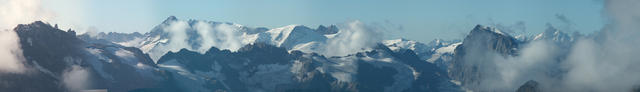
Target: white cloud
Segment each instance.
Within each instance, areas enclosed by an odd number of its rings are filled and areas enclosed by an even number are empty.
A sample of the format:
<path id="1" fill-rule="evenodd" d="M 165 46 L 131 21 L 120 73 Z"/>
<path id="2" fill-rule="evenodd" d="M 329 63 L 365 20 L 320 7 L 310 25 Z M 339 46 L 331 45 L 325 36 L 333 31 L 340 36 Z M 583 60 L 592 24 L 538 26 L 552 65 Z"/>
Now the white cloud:
<path id="1" fill-rule="evenodd" d="M 363 49 L 372 48 L 370 47 L 376 46 L 376 44 L 382 41 L 383 37 L 382 30 L 384 29 L 373 26 L 367 25 L 359 21 L 352 21 L 354 22 L 349 22 L 344 25 L 340 25 L 340 30 L 336 35 L 336 36 L 332 38 L 327 40 L 327 43 L 325 48 L 324 55 L 337 56 L 344 56 L 349 54 L 353 54 L 357 52 L 363 51 Z"/>
<path id="2" fill-rule="evenodd" d="M 41 4 L 43 3 L 39 0 L 0 0 L 0 29 L 11 29 L 19 24 L 24 24 L 39 20 L 46 21 L 50 20 L 54 18 L 54 16 L 52 12 L 44 9 Z"/>
<path id="3" fill-rule="evenodd" d="M 0 56 L 3 60 L 0 63 L 0 71 L 5 72 L 24 72 L 25 67 L 23 63 L 24 59 L 22 55 L 22 50 L 20 47 L 20 40 L 16 33 L 12 29 L 19 24 L 25 24 L 40 20 L 45 21 L 50 20 L 54 18 L 53 12 L 47 10 L 42 7 L 42 2 L 39 0 L 0 0 Z"/>
<path id="4" fill-rule="evenodd" d="M 212 46 L 221 49 L 228 49 L 232 51 L 233 51 L 237 50 L 243 46 L 240 33 L 239 34 L 239 29 L 235 25 L 223 23 L 224 24 L 219 24 L 214 26 L 207 22 L 203 21 L 199 21 L 194 25 L 194 29 L 196 29 L 201 38 L 200 42 L 202 44 L 198 51 L 203 52 L 205 52 L 211 48 Z"/>
<path id="5" fill-rule="evenodd" d="M 514 91 L 528 80 L 545 81 L 540 83 L 545 83 L 553 79 L 548 76 L 548 71 L 552 71 L 556 67 L 555 58 L 561 54 L 558 47 L 552 43 L 544 40 L 537 40 L 524 45 L 521 49 L 519 55 L 513 56 L 508 55 L 506 56 L 493 51 L 479 52 L 485 50 L 468 50 L 471 51 L 477 51 L 472 53 L 477 55 L 465 55 L 464 58 L 470 60 L 471 63 L 478 66 L 480 73 L 479 84 L 474 85 L 473 89 L 485 91 Z M 470 48 L 473 49 L 487 49 L 485 48 Z"/>
<path id="6" fill-rule="evenodd" d="M 87 86 L 88 88 L 90 83 L 89 78 L 89 71 L 80 66 L 74 65 L 72 67 L 64 72 L 62 78 L 64 84 L 67 89 L 71 91 L 78 91 L 87 89 Z"/>
<path id="7" fill-rule="evenodd" d="M 520 55 L 504 57 L 497 55 L 489 65 L 484 66 L 485 70 L 497 70 L 495 71 L 482 71 L 483 76 L 481 85 L 491 85 L 489 86 L 482 86 L 483 90 L 503 90 L 512 91 L 516 89 L 525 82 L 529 80 L 534 80 L 539 82 L 542 89 L 546 91 L 563 91 L 576 92 L 585 91 L 608 92 L 628 92 L 635 88 L 640 87 L 640 59 L 640 48 L 636 48 L 640 45 L 640 18 L 640 11 L 635 11 L 640 8 L 640 1 L 636 0 L 605 0 L 605 15 L 611 19 L 611 23 L 605 26 L 602 31 L 587 37 L 578 38 L 571 48 L 560 48 L 556 45 L 567 43 L 552 43 L 541 41 L 537 41 L 531 42 L 520 50 Z M 490 66 L 495 64 L 495 67 Z"/>
<path id="8" fill-rule="evenodd" d="M 2 60 L 0 60 L 0 71 L 3 72 L 15 72 L 19 73 L 24 71 L 24 65 L 22 62 L 24 61 L 24 57 L 22 55 L 22 50 L 19 43 L 20 40 L 15 31 L 7 30 L 0 30 L 0 58 L 2 58 Z"/>
<path id="9" fill-rule="evenodd" d="M 181 49 L 184 48 L 190 48 L 190 45 L 187 44 L 188 36 L 186 32 L 190 27 L 186 21 L 175 21 L 170 24 L 170 26 L 166 27 L 165 30 L 166 31 L 171 35 L 168 45 L 164 47 L 168 47 L 166 48 L 162 48 L 162 49 L 171 51 L 176 52 Z"/>

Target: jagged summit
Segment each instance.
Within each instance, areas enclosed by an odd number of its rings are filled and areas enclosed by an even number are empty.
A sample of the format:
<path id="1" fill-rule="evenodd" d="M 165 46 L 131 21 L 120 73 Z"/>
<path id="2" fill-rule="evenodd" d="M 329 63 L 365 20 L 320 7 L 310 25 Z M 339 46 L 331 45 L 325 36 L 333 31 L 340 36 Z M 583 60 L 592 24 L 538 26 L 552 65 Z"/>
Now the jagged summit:
<path id="1" fill-rule="evenodd" d="M 558 42 L 572 42 L 574 40 L 572 36 L 564 32 L 553 27 L 548 27 L 544 32 L 539 34 L 535 36 L 533 40 L 550 40 Z"/>
<path id="2" fill-rule="evenodd" d="M 302 31 L 305 30 L 303 31 L 310 30 L 314 30 L 306 26 L 302 25 L 289 25 L 282 28 L 288 28 L 289 29 L 290 27 L 291 31 Z"/>
<path id="3" fill-rule="evenodd" d="M 319 33 L 313 31 L 315 30 L 302 25 L 291 25 L 283 27 L 272 29 L 265 33 L 270 34 L 269 41 L 265 42 L 266 43 L 271 43 L 279 47 L 284 47 L 289 49 L 293 48 L 297 45 L 302 43 L 317 42 L 322 42 L 327 39 L 326 37 Z"/>
<path id="4" fill-rule="evenodd" d="M 494 28 L 481 25 L 476 25 L 463 40 L 465 41 L 436 39 L 426 44 L 404 38 L 383 41 L 375 47 L 347 55 L 326 57 L 331 55 L 318 54 L 312 50 L 333 49 L 321 47 L 340 35 L 338 27 L 334 25 L 327 26 L 321 25 L 315 29 L 302 25 L 290 25 L 271 29 L 246 27 L 239 24 L 199 20 L 179 20 L 174 16 L 170 16 L 151 31 L 144 34 L 136 33 L 125 34 L 121 33 L 98 33 L 104 37 L 106 43 L 127 42 L 137 38 L 142 45 L 134 45 L 127 47 L 111 44 L 96 43 L 91 40 L 83 39 L 83 35 L 76 36 L 73 31 L 64 32 L 44 22 L 38 21 L 31 24 L 23 24 L 15 28 L 19 35 L 27 58 L 32 65 L 40 65 L 57 75 L 70 67 L 61 62 L 69 56 L 83 60 L 83 67 L 91 70 L 96 78 L 100 79 L 103 85 L 112 81 L 111 85 L 96 87 L 111 88 L 121 88 L 116 91 L 126 91 L 133 89 L 148 90 L 145 88 L 168 88 L 183 87 L 185 91 L 292 91 L 326 89 L 322 91 L 383 91 L 397 92 L 402 91 L 414 92 L 450 90 L 459 91 L 457 86 L 463 85 L 473 90 L 477 90 L 476 85 L 487 73 L 477 71 L 492 71 L 480 64 L 492 63 L 491 55 L 517 56 L 520 46 L 529 41 L 517 40 L 513 37 Z M 88 42 L 81 45 L 69 45 L 71 40 L 55 38 L 59 36 L 77 37 L 82 41 Z M 545 37 L 556 37 L 563 33 L 555 29 L 550 29 L 541 34 Z M 55 78 L 46 81 L 52 83 L 58 83 Z M 173 25 L 187 28 L 172 29 Z M 144 82 L 130 81 L 148 79 Z M 532 85 L 536 84 L 528 82 L 524 85 Z M 45 60 L 58 60 L 51 63 Z M 43 51 L 48 53 L 39 53 Z"/>
<path id="5" fill-rule="evenodd" d="M 152 83 L 153 78 L 149 77 L 156 75 L 149 73 L 152 70 L 145 70 L 155 66 L 149 57 L 137 48 L 129 47 L 115 46 L 112 44 L 94 43 L 87 40 L 80 39 L 73 30 L 64 31 L 42 21 L 38 21 L 28 24 L 21 24 L 14 28 L 20 40 L 19 45 L 22 51 L 22 55 L 25 57 L 23 63 L 26 67 L 30 69 L 28 73 L 23 75 L 19 74 L 4 75 L 0 76 L 0 80 L 9 84 L 0 86 L 0 91 L 5 92 L 35 91 L 74 92 L 82 89 L 66 89 L 65 87 L 70 85 L 63 84 L 69 80 L 67 75 L 69 71 L 73 71 L 79 69 L 83 71 L 89 72 L 86 76 L 77 78 L 70 78 L 74 80 L 91 81 L 86 87 L 90 89 L 96 88 L 107 89 L 111 91 L 121 92 L 144 87 Z"/>
<path id="6" fill-rule="evenodd" d="M 170 16 L 166 18 L 163 22 L 163 23 L 167 23 L 179 20 L 176 18 L 178 17 L 172 16 Z"/>
<path id="7" fill-rule="evenodd" d="M 339 30 L 337 26 L 335 25 L 331 25 L 327 27 L 323 25 L 321 25 L 315 30 L 318 32 L 324 34 L 334 34 L 338 32 Z"/>
<path id="8" fill-rule="evenodd" d="M 54 44 L 59 45 L 63 44 L 70 45 L 75 44 L 79 44 L 83 43 L 76 37 L 76 32 L 71 30 L 65 31 L 55 28 L 49 24 L 47 24 L 41 21 L 37 21 L 29 24 L 20 24 L 16 27 L 14 29 L 17 33 L 20 38 L 21 38 L 21 42 L 23 42 L 27 43 L 31 46 L 38 45 L 45 45 Z M 62 46 L 63 47 L 69 49 L 73 48 L 72 47 Z M 34 39 L 40 39 L 43 41 L 34 41 Z"/>
<path id="9" fill-rule="evenodd" d="M 520 42 L 513 37 L 502 33 L 494 28 L 477 25 L 464 39 L 461 45 L 457 46 L 454 51 L 454 57 L 452 62 L 448 69 L 450 70 L 449 76 L 453 79 L 461 82 L 462 85 L 466 85 L 467 87 L 475 90 L 478 86 L 479 80 L 483 75 L 483 74 L 477 71 L 486 71 L 486 68 L 479 65 L 488 62 L 492 62 L 493 58 L 486 58 L 486 55 L 492 55 L 496 54 L 504 56 L 518 56 L 517 52 L 520 47 Z"/>
<path id="10" fill-rule="evenodd" d="M 477 24 L 479 25 L 477 25 L 472 29 L 475 30 L 485 30 L 489 29 L 489 28 L 483 25 Z"/>
<path id="11" fill-rule="evenodd" d="M 34 22 L 33 22 L 29 24 L 19 24 L 18 27 L 31 25 L 32 26 L 51 26 L 47 23 L 45 23 L 41 21 L 36 21 Z"/>
<path id="12" fill-rule="evenodd" d="M 60 30 L 56 27 L 51 25 L 51 24 L 43 22 L 44 21 L 35 21 L 35 22 L 28 24 L 19 24 L 16 28 L 15 26 L 14 30 L 23 30 L 40 31 L 51 31 Z M 71 34 L 75 35 L 76 33 L 72 30 L 70 29 L 66 31 L 70 34 Z M 46 30 L 31 30 L 33 29 L 48 29 Z M 61 30 L 63 32 L 65 31 L 63 31 Z"/>
<path id="13" fill-rule="evenodd" d="M 481 25 L 477 25 L 465 38 L 462 44 L 462 47 L 483 48 L 487 48 L 491 50 L 494 50 L 501 54 L 509 55 L 513 55 L 517 53 L 514 52 L 519 48 L 519 44 L 520 42 L 513 37 L 502 33 L 494 28 L 489 27 L 485 27 Z M 486 49 L 482 49 L 480 50 L 484 50 Z"/>

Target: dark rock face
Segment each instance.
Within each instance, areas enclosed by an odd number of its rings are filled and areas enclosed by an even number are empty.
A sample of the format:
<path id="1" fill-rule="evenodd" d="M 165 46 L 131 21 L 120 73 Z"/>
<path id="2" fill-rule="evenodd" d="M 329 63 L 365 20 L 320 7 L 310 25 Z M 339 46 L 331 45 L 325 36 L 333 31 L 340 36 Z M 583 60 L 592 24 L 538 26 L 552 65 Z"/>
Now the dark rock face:
<path id="1" fill-rule="evenodd" d="M 285 48 L 259 43 L 247 45 L 234 52 L 213 47 L 204 53 L 200 53 L 183 49 L 176 52 L 170 52 L 161 57 L 156 65 L 150 57 L 137 48 L 127 47 L 112 43 L 106 39 L 99 39 L 82 35 L 78 36 L 72 31 L 63 31 L 42 22 L 35 22 L 31 24 L 20 25 L 14 29 L 18 34 L 25 58 L 25 66 L 33 70 L 22 74 L 0 74 L 0 91 L 5 92 L 50 92 L 79 91 L 66 88 L 64 74 L 74 67 L 80 67 L 88 71 L 88 82 L 85 89 L 106 89 L 113 92 L 124 92 L 128 91 L 139 92 L 200 92 L 223 91 L 250 92 L 261 91 L 274 92 L 307 92 L 311 91 L 328 92 L 376 92 L 383 91 L 392 92 L 459 91 L 459 87 L 450 82 L 444 71 L 438 69 L 436 65 L 423 61 L 411 50 L 392 51 L 384 45 L 379 45 L 371 51 L 361 52 L 347 56 L 333 57 L 327 57 L 314 53 L 305 53 L 298 51 L 289 51 Z M 166 21 L 172 21 L 171 17 Z"/>
<path id="2" fill-rule="evenodd" d="M 358 89 L 362 89 L 358 91 L 369 92 L 373 92 L 377 91 L 384 90 L 384 87 L 390 86 L 394 83 L 393 75 L 399 73 L 392 68 L 390 67 L 383 67 L 377 68 L 371 64 L 370 64 L 363 62 L 359 62 L 358 65 L 357 83 L 361 84 L 362 85 L 358 85 Z"/>
<path id="3" fill-rule="evenodd" d="M 80 40 L 75 39 L 75 32 L 71 31 L 65 32 L 42 22 L 37 21 L 31 24 L 21 24 L 13 29 L 17 34 L 20 39 L 20 43 L 25 59 L 24 63 L 26 68 L 32 68 L 41 67 L 47 69 L 49 73 L 45 73 L 36 69 L 27 69 L 28 71 L 21 73 L 6 73 L 0 74 L 0 80 L 3 84 L 0 84 L 0 91 L 5 92 L 35 92 L 58 91 L 66 91 L 65 87 L 60 85 L 62 84 L 60 77 L 63 74 L 64 70 L 71 66 L 67 63 L 77 63 L 75 62 L 67 62 L 72 58 L 76 58 L 81 54 L 77 54 L 79 46 L 73 44 L 83 44 Z"/>
<path id="4" fill-rule="evenodd" d="M 457 80 L 461 82 L 463 86 L 473 89 L 479 84 L 479 80 L 483 74 L 492 74 L 484 72 L 486 71 L 491 72 L 490 68 L 492 68 L 492 60 L 495 55 L 510 56 L 517 56 L 517 50 L 519 47 L 520 42 L 519 42 L 514 38 L 508 35 L 495 30 L 495 29 L 478 25 L 467 36 L 464 40 L 462 44 L 456 47 L 454 54 L 454 58 L 449 67 L 449 76 L 455 80 Z"/>
<path id="5" fill-rule="evenodd" d="M 23 53 L 27 61 L 32 61 L 36 62 L 41 66 L 47 69 L 56 74 L 60 74 L 64 69 L 68 67 L 66 63 L 71 63 L 65 61 L 63 57 L 79 58 L 74 56 L 81 56 L 80 52 L 82 47 L 77 44 L 84 44 L 83 42 L 75 37 L 75 32 L 70 30 L 66 32 L 55 28 L 48 24 L 46 24 L 40 21 L 37 21 L 31 24 L 20 24 L 14 29 L 20 38 L 20 42 Z"/>
<path id="6" fill-rule="evenodd" d="M 528 81 L 524 84 L 518 88 L 516 92 L 542 92 L 538 85 L 539 85 L 539 83 L 535 81 L 531 80 L 529 81 Z"/>
<path id="7" fill-rule="evenodd" d="M 144 54 L 137 48 L 125 47 L 111 44 L 95 43 L 89 43 L 77 38 L 75 32 L 71 30 L 65 31 L 60 30 L 50 25 L 40 21 L 29 24 L 22 24 L 14 28 L 20 39 L 20 45 L 23 51 L 23 55 L 25 58 L 24 64 L 28 71 L 20 74 L 0 74 L 0 81 L 4 82 L 0 86 L 0 91 L 5 92 L 49 92 L 72 91 L 79 91 L 69 89 L 65 82 L 65 73 L 70 71 L 73 66 L 78 66 L 88 71 L 86 87 L 78 90 L 89 89 L 108 89 L 112 91 L 120 92 L 151 85 L 155 79 L 151 77 L 156 74 L 142 74 L 140 69 L 133 64 L 126 63 L 141 63 L 140 65 L 155 67 L 148 55 Z M 130 56 L 121 56 L 119 50 Z"/>
<path id="8" fill-rule="evenodd" d="M 316 30 L 316 32 L 318 32 L 322 34 L 334 34 L 338 32 L 339 30 L 336 25 L 330 25 L 329 27 L 323 26 L 325 25 L 320 25 Z"/>

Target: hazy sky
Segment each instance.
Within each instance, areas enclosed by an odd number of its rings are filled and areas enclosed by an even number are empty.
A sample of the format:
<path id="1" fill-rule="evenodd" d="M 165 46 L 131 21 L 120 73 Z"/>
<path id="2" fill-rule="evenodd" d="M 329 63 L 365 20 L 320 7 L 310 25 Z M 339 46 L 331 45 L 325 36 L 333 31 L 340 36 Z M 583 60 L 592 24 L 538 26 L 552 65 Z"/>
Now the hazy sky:
<path id="1" fill-rule="evenodd" d="M 427 42 L 436 38 L 451 39 L 460 39 L 473 28 L 476 24 L 511 26 L 515 29 L 524 29 L 528 33 L 538 33 L 547 28 L 548 23 L 565 30 L 575 30 L 585 33 L 591 33 L 602 28 L 606 20 L 602 15 L 602 1 L 598 0 L 44 0 L 42 3 L 45 9 L 49 9 L 55 14 L 55 23 L 81 31 L 86 30 L 125 32 L 146 32 L 172 14 L 180 19 L 192 19 L 231 22 L 253 27 L 264 27 L 273 28 L 293 24 L 300 24 L 315 28 L 319 25 L 326 25 L 343 23 L 348 21 L 359 20 L 365 23 L 377 24 L 387 26 L 393 32 L 388 32 L 388 38 L 397 38 L 402 37 L 423 42 Z M 515 32 L 524 32 L 520 30 Z"/>

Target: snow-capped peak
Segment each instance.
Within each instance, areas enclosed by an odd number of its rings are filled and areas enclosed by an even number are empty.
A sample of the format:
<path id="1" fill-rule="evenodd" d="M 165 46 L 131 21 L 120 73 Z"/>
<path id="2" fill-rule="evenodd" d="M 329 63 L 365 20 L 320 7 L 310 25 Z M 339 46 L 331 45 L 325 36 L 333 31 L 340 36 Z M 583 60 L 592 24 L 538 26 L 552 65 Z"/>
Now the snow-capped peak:
<path id="1" fill-rule="evenodd" d="M 558 42 L 570 42 L 574 40 L 572 36 L 559 30 L 552 27 L 549 27 L 549 28 L 544 31 L 546 32 L 541 33 L 536 35 L 533 40 L 542 40 L 546 39 Z"/>
<path id="2" fill-rule="evenodd" d="M 476 25 L 472 31 L 472 33 L 477 32 L 486 32 L 493 33 L 499 35 L 509 36 L 509 35 L 503 32 L 496 28 L 492 27 L 485 26 L 481 25 Z"/>
<path id="3" fill-rule="evenodd" d="M 396 51 L 400 49 L 405 49 L 416 50 L 416 46 L 418 46 L 418 48 L 424 48 L 427 46 L 423 44 L 415 41 L 409 40 L 403 38 L 399 38 L 401 39 L 387 40 L 383 41 L 382 43 L 389 47 L 389 49 Z M 419 47 L 419 46 L 423 46 L 424 47 Z"/>
<path id="4" fill-rule="evenodd" d="M 320 34 L 316 32 L 312 29 L 308 27 L 301 25 L 288 25 L 288 26 L 272 29 L 266 32 L 266 33 L 270 35 L 270 42 L 271 42 L 275 45 L 281 47 L 289 48 L 289 49 L 294 47 L 299 44 L 304 43 L 322 41 L 326 40 L 327 38 L 321 34 Z"/>

